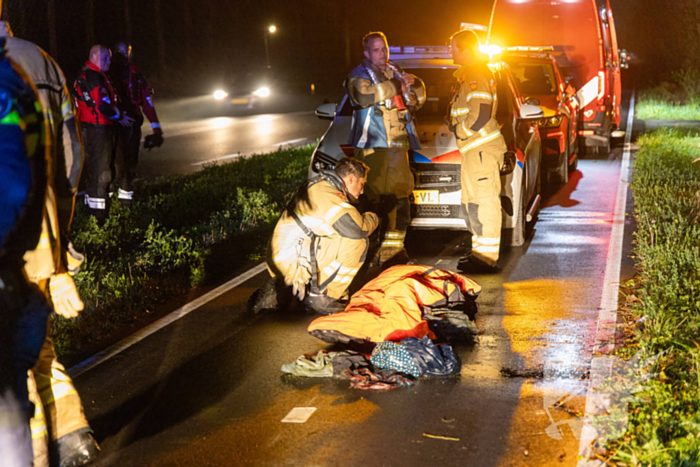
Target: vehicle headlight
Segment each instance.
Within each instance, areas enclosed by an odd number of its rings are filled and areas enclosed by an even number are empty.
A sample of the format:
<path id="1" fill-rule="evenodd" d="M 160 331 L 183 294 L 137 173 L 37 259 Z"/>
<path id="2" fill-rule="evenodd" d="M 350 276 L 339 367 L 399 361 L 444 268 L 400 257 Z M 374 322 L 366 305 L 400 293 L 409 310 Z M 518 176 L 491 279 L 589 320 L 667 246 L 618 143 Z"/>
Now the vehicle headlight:
<path id="1" fill-rule="evenodd" d="M 270 95 L 270 89 L 267 87 L 262 87 L 253 92 L 253 96 L 254 95 L 258 97 L 266 97 Z"/>
<path id="2" fill-rule="evenodd" d="M 320 170 L 331 170 L 335 168 L 335 164 L 338 163 L 336 159 L 320 151 L 316 150 L 313 156 L 312 169 L 315 173 L 320 173 Z"/>
<path id="3" fill-rule="evenodd" d="M 216 100 L 221 100 L 228 96 L 228 93 L 222 90 L 216 90 L 213 95 Z"/>
<path id="4" fill-rule="evenodd" d="M 540 119 L 538 123 L 540 127 L 546 128 L 557 127 L 562 123 L 563 117 L 562 115 L 554 115 L 556 116 L 548 117 Z"/>

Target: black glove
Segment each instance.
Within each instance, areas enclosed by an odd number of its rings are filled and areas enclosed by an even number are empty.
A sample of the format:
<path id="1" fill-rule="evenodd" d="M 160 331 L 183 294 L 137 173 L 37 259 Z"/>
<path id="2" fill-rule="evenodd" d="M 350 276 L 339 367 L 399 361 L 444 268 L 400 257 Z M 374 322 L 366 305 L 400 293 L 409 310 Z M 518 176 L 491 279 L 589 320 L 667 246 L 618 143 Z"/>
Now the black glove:
<path id="1" fill-rule="evenodd" d="M 159 147 L 163 144 L 164 140 L 162 134 L 152 134 L 145 137 L 144 145 L 144 149 L 150 150 L 155 147 Z"/>

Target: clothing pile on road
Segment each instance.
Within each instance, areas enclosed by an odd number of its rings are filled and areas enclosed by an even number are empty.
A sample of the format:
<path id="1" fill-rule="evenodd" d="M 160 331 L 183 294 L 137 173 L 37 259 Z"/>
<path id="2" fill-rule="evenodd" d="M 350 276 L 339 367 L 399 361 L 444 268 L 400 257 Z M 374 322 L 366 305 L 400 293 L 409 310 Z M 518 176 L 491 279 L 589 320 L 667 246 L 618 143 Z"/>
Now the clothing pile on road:
<path id="1" fill-rule="evenodd" d="M 459 274 L 420 265 L 402 265 L 389 268 L 353 295 L 345 311 L 313 320 L 308 329 L 310 333 L 323 341 L 334 344 L 376 344 L 369 355 L 352 350 L 332 351 L 321 350 L 315 355 L 299 357 L 295 362 L 282 366 L 282 372 L 305 377 L 330 377 L 351 379 L 351 388 L 384 390 L 413 385 L 416 379 L 425 376 L 449 376 L 459 372 L 462 365 L 449 344 L 436 344 L 436 331 L 442 336 L 475 334 L 478 330 L 473 322 L 477 311 L 475 301 L 481 289 L 477 283 Z"/>

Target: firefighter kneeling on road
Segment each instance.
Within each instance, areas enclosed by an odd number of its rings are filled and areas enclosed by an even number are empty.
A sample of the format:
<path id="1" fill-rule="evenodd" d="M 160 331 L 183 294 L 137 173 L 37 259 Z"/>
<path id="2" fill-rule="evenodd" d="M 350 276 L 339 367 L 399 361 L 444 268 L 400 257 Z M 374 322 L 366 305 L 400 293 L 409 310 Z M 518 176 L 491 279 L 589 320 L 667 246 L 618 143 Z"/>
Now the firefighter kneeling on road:
<path id="1" fill-rule="evenodd" d="M 462 270 L 469 262 L 495 269 L 499 255 L 502 216 L 500 171 L 507 148 L 496 119 L 497 104 L 496 83 L 487 63 L 489 58 L 479 51 L 479 39 L 472 30 L 456 32 L 451 38 L 451 48 L 454 63 L 461 67 L 453 74 L 458 81 L 447 118 L 450 130 L 454 132 L 462 158 L 461 167 L 461 193 L 463 208 L 466 213 L 469 228 L 472 234 L 472 253 L 460 259 L 459 266 Z"/>
<path id="2" fill-rule="evenodd" d="M 381 216 L 383 223 L 380 239 L 379 262 L 406 262 L 408 258 L 404 246 L 407 227 L 410 223 L 410 208 L 409 199 L 414 187 L 414 179 L 409 164 L 407 150 L 421 148 L 420 143 L 414 128 L 412 111 L 421 107 L 425 101 L 425 86 L 419 78 L 402 70 L 395 64 L 389 61 L 388 47 L 385 35 L 380 32 L 372 32 L 363 38 L 365 60 L 349 74 L 344 84 L 354 110 L 349 144 L 355 148 L 355 156 L 371 168 L 368 178 L 366 197 L 371 204 L 370 208 Z"/>
<path id="3" fill-rule="evenodd" d="M 334 170 L 322 170 L 320 176 L 310 180 L 299 189 L 286 208 L 276 226 L 268 250 L 267 266 L 271 274 L 293 288 L 294 294 L 310 309 L 321 314 L 330 314 L 345 309 L 340 301 L 365 260 L 369 245 L 368 238 L 380 223 L 376 214 L 369 212 L 362 214 L 349 202 L 349 197 L 355 200 L 363 193 L 369 168 L 357 159 L 346 157 L 338 162 Z"/>

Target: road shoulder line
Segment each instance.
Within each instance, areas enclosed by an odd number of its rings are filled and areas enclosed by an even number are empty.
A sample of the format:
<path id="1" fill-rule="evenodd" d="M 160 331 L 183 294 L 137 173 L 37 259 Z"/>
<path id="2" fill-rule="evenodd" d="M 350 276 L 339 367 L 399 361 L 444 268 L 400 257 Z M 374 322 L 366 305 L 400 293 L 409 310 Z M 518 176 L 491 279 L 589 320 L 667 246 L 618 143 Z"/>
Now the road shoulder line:
<path id="1" fill-rule="evenodd" d="M 618 188 L 607 260 L 599 315 L 597 324 L 596 337 L 594 348 L 595 353 L 607 354 L 613 351 L 615 345 L 614 340 L 617 321 L 617 316 L 620 279 L 628 185 L 629 181 L 631 152 L 631 140 L 634 118 L 635 91 L 633 90 L 630 100 Z M 590 444 L 597 436 L 597 430 L 592 424 L 592 417 L 599 412 L 596 402 L 601 396 L 594 397 L 596 386 L 611 375 L 612 368 L 604 357 L 592 357 L 584 420 L 579 447 L 579 467 L 591 467 L 604 465 L 599 461 L 588 461 L 590 453 Z"/>
<path id="2" fill-rule="evenodd" d="M 261 263 L 209 292 L 177 309 L 160 319 L 154 322 L 124 339 L 67 370 L 68 374 L 73 378 L 88 371 L 118 354 L 144 339 L 169 325 L 209 302 L 217 298 L 264 271 L 266 268 L 266 263 Z"/>

